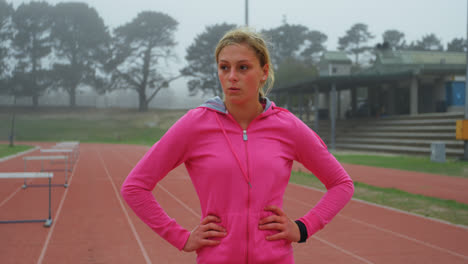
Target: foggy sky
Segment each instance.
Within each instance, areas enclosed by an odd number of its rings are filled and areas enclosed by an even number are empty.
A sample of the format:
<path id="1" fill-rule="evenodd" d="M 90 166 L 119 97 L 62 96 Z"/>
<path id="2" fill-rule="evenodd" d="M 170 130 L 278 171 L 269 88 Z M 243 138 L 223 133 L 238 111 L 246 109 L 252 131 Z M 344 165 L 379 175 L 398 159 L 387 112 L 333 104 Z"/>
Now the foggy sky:
<path id="1" fill-rule="evenodd" d="M 391 1 L 371 0 L 324 0 L 320 1 L 306 0 L 289 0 L 285 1 L 269 0 L 249 0 L 249 24 L 259 30 L 273 28 L 281 25 L 284 16 L 289 24 L 301 24 L 306 26 L 310 29 L 322 31 L 329 37 L 326 45 L 328 50 L 336 50 L 338 45 L 338 39 L 354 24 L 359 22 L 367 24 L 371 33 L 376 36 L 372 43 L 381 42 L 383 31 L 390 29 L 396 29 L 404 33 L 407 43 L 420 39 L 427 34 L 434 33 L 441 39 L 444 46 L 454 38 L 466 38 L 467 12 L 467 0 L 395 0 Z M 245 17 L 245 0 L 229 1 L 213 0 L 86 0 L 74 0 L 81 2 L 85 2 L 96 9 L 106 24 L 111 29 L 131 21 L 140 11 L 149 10 L 164 12 L 180 22 L 175 36 L 178 43 L 176 50 L 180 61 L 174 65 L 174 74 L 186 64 L 184 57 L 186 48 L 191 44 L 196 35 L 202 33 L 206 26 L 224 22 L 243 25 Z M 180 92 L 185 93 L 185 79 L 171 83 L 171 87 Z M 16 8 L 19 4 L 30 1 L 13 0 L 6 0 Z M 48 0 L 51 4 L 70 1 Z"/>

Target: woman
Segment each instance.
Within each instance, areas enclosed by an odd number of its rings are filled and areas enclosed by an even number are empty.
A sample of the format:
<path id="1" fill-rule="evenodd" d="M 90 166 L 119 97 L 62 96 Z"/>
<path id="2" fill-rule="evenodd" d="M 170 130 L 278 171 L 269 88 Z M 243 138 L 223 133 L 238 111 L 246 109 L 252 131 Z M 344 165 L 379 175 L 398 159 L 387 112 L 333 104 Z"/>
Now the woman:
<path id="1" fill-rule="evenodd" d="M 274 80 L 270 57 L 264 40 L 257 34 L 247 29 L 236 29 L 227 33 L 219 42 L 215 54 L 219 78 L 224 94 L 224 101 L 217 97 L 190 111 L 173 125 L 163 137 L 143 157 L 129 175 L 122 186 L 122 195 L 136 214 L 158 234 L 180 250 L 197 252 L 197 263 L 294 263 L 291 243 L 304 241 L 327 224 L 345 205 L 350 199 L 354 190 L 351 179 L 341 166 L 329 152 L 318 136 L 301 121 L 288 111 L 278 107 L 264 96 L 263 88 L 267 82 L 271 86 Z M 151 192 L 157 183 L 170 171 L 184 162 L 200 200 L 202 215 L 201 223 L 190 232 L 168 217 L 156 201 Z M 328 190 L 319 203 L 300 219 L 293 221 L 282 210 L 284 192 L 288 183 L 294 159 L 301 162 L 321 180 Z"/>

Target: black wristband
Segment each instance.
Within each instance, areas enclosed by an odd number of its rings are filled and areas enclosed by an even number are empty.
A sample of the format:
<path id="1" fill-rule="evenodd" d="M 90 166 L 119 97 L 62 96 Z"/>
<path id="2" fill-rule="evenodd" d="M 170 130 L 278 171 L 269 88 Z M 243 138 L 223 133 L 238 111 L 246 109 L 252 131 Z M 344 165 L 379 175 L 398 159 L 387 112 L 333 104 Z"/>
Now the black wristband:
<path id="1" fill-rule="evenodd" d="M 297 220 L 294 222 L 298 225 L 300 232 L 300 241 L 299 239 L 298 243 L 302 243 L 306 242 L 307 238 L 308 238 L 308 234 L 307 229 L 304 223 L 298 220 Z"/>

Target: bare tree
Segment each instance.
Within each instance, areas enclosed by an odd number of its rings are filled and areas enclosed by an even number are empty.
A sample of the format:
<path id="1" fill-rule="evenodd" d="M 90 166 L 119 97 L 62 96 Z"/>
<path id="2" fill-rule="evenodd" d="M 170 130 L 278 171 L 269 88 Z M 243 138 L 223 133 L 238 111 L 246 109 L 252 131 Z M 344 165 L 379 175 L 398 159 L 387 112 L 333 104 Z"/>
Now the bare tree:
<path id="1" fill-rule="evenodd" d="M 113 49 L 112 59 L 109 61 L 108 68 L 112 73 L 112 87 L 115 89 L 125 89 L 129 88 L 137 91 L 139 98 L 139 111 L 147 111 L 149 102 L 154 98 L 161 89 L 167 88 L 170 82 L 181 76 L 169 76 L 169 73 L 165 70 L 168 60 L 175 57 L 173 50 L 176 44 L 174 40 L 174 33 L 177 28 L 178 22 L 168 15 L 159 12 L 149 11 L 138 13 L 138 16 L 130 22 L 117 28 L 114 32 Z M 153 90 L 150 96 L 147 95 L 147 89 Z"/>

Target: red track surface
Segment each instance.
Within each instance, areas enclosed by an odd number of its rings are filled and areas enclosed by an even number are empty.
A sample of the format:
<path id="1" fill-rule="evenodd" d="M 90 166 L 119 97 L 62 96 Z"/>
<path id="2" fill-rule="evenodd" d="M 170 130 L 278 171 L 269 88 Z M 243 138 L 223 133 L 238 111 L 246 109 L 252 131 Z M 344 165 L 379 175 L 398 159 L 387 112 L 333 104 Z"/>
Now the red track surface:
<path id="1" fill-rule="evenodd" d="M 447 176 L 425 173 L 405 171 L 400 170 L 374 167 L 350 164 L 342 164 L 354 181 L 361 182 L 371 185 L 388 188 L 394 188 L 417 194 L 452 200 L 468 204 L 468 178 L 464 178 Z M 294 163 L 294 169 L 297 170 L 308 171 L 301 163 Z"/>
<path id="2" fill-rule="evenodd" d="M 73 172 L 69 188 L 53 187 L 52 200 L 54 224 L 49 228 L 44 228 L 41 223 L 15 224 L 0 224 L 0 263 L 195 263 L 195 254 L 180 252 L 160 238 L 135 216 L 123 202 L 119 193 L 122 182 L 136 163 L 146 151 L 147 147 L 116 145 L 82 144 L 80 157 Z M 295 263 L 468 263 L 468 229 L 455 226 L 353 200 L 326 228 L 310 238 L 306 244 L 295 244 Z M 183 165 L 169 174 L 155 189 L 154 194 L 165 210 L 182 225 L 191 230 L 198 222 L 200 217 L 198 199 L 185 169 Z M 21 189 L 22 180 L 0 180 L 0 219 L 45 217 L 47 210 L 47 188 L 35 188 Z M 319 200 L 323 193 L 313 189 L 291 184 L 286 191 L 284 207 L 289 216 L 293 218 L 301 216 Z M 0 163 L 0 171 L 23 171 L 22 158 L 18 157 Z M 63 181 L 63 175 L 56 173 L 53 178 L 56 183 Z M 352 171 L 351 176 L 364 173 Z"/>

